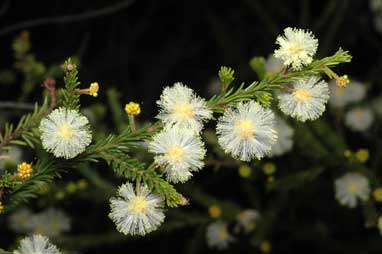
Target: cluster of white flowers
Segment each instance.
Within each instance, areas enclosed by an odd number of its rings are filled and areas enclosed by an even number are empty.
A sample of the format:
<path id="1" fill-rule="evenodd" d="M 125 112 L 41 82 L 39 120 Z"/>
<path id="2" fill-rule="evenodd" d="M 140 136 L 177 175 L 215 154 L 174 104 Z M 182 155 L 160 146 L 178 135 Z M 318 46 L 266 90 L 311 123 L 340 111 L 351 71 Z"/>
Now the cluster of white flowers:
<path id="1" fill-rule="evenodd" d="M 12 253 L 17 254 L 61 254 L 61 253 L 57 248 L 56 246 L 50 243 L 48 238 L 44 236 L 40 235 L 32 235 L 31 237 L 27 237 L 21 240 L 19 248 Z"/>
<path id="2" fill-rule="evenodd" d="M 62 157 L 66 159 L 70 159 L 75 157 L 84 151 L 87 146 L 91 143 L 92 136 L 88 124 L 89 123 L 88 119 L 77 111 L 64 108 L 58 108 L 50 113 L 47 117 L 42 120 L 40 124 L 41 138 L 43 147 L 48 151 L 53 153 L 57 157 Z"/>
<path id="3" fill-rule="evenodd" d="M 356 207 L 358 200 L 366 202 L 369 199 L 370 191 L 369 181 L 368 178 L 358 173 L 348 173 L 343 176 L 339 178 L 335 182 L 335 194 L 336 198 L 340 204 L 348 207 L 352 208 Z"/>
<path id="4" fill-rule="evenodd" d="M 165 216 L 163 212 L 163 199 L 158 195 L 150 192 L 146 186 L 139 184 L 136 191 L 131 183 L 126 183 L 119 187 L 117 197 L 110 200 L 111 211 L 109 216 L 117 226 L 117 230 L 124 234 L 139 235 L 144 235 L 154 230 L 163 223 Z"/>
<path id="5" fill-rule="evenodd" d="M 54 237 L 58 236 L 63 233 L 69 231 L 71 227 L 70 218 L 62 211 L 54 208 L 50 208 L 37 214 L 33 214 L 30 210 L 23 208 L 13 213 L 9 218 L 9 222 L 10 228 L 16 232 L 21 233 L 33 233 L 45 235 L 50 237 Z"/>

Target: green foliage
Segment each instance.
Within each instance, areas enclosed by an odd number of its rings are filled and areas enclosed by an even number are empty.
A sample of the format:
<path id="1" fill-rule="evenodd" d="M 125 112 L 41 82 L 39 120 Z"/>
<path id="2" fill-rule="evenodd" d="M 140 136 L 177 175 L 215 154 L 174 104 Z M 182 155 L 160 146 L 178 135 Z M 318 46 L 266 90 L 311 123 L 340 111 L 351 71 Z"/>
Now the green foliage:
<path id="1" fill-rule="evenodd" d="M 258 56 L 254 57 L 250 60 L 249 64 L 253 71 L 255 71 L 258 76 L 259 80 L 263 79 L 266 74 L 265 63 L 265 58 L 263 57 L 256 57 Z"/>
<path id="2" fill-rule="evenodd" d="M 16 145 L 27 145 L 33 148 L 39 141 L 38 132 L 36 128 L 43 117 L 47 114 L 49 108 L 48 106 L 47 99 L 46 97 L 43 103 L 40 107 L 36 102 L 33 112 L 25 115 L 21 117 L 15 129 L 12 124 L 5 123 L 4 133 L 0 133 L 0 150 L 9 149 L 9 145 L 15 144 Z"/>
<path id="3" fill-rule="evenodd" d="M 80 104 L 80 95 L 76 93 L 76 89 L 79 87 L 80 83 L 78 80 L 78 72 L 77 65 L 73 62 L 71 58 L 70 58 L 64 62 L 64 70 L 65 74 L 64 79 L 65 84 L 65 88 L 63 91 L 63 106 L 66 108 L 75 110 L 79 110 Z"/>
<path id="4" fill-rule="evenodd" d="M 222 66 L 219 71 L 218 74 L 220 80 L 223 85 L 224 88 L 228 87 L 235 78 L 234 79 L 234 75 L 235 71 L 232 68 L 228 67 Z"/>
<path id="5" fill-rule="evenodd" d="M 58 163 L 50 156 L 46 155 L 46 157 L 41 158 L 33 167 L 33 173 L 31 177 L 26 181 L 18 181 L 6 194 L 7 213 L 15 208 L 18 204 L 22 202 L 26 202 L 32 198 L 35 198 L 40 190 L 40 187 L 44 184 L 52 182 L 55 177 L 59 176 L 61 170 Z"/>

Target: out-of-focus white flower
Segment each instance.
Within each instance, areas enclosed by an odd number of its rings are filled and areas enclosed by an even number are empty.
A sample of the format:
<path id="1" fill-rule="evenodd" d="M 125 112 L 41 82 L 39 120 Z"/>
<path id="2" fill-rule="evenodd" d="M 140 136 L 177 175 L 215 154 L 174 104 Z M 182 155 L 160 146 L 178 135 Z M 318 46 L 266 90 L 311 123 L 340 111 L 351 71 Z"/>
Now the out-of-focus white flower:
<path id="1" fill-rule="evenodd" d="M 300 70 L 303 66 L 308 65 L 312 62 L 318 46 L 318 41 L 310 31 L 306 31 L 302 29 L 293 28 L 287 27 L 289 28 L 284 29 L 284 36 L 278 36 L 276 42 L 280 47 L 279 49 L 275 50 L 274 55 L 277 58 L 282 59 L 285 66 L 291 66 L 295 70 Z"/>
<path id="2" fill-rule="evenodd" d="M 109 216 L 115 223 L 118 231 L 124 234 L 139 235 L 144 235 L 156 229 L 163 223 L 165 216 L 163 212 L 163 200 L 159 195 L 151 193 L 147 187 L 140 184 L 135 192 L 132 183 L 126 183 L 119 187 L 118 193 L 116 198 L 111 198 L 110 202 L 111 210 Z"/>
<path id="3" fill-rule="evenodd" d="M 265 63 L 265 68 L 266 72 L 273 73 L 277 73 L 281 71 L 283 69 L 284 65 L 282 61 L 278 58 L 277 58 L 272 54 L 270 54 L 266 60 Z"/>
<path id="4" fill-rule="evenodd" d="M 352 80 L 346 87 L 340 87 L 336 85 L 335 81 L 331 80 L 329 83 L 330 92 L 330 96 L 329 103 L 332 107 L 343 107 L 349 104 L 358 102 L 365 98 L 366 92 L 366 86 L 360 82 Z"/>
<path id="5" fill-rule="evenodd" d="M 21 163 L 22 161 L 22 150 L 17 146 L 13 146 L 10 150 L 0 155 L 0 168 L 4 168 L 7 165 L 11 165 L 13 166 Z"/>
<path id="6" fill-rule="evenodd" d="M 234 241 L 234 239 L 230 234 L 228 231 L 227 224 L 223 222 L 219 221 L 217 222 L 211 223 L 207 228 L 206 232 L 206 236 L 207 244 L 210 248 L 215 248 L 219 250 L 222 250 L 227 248 L 230 243 Z"/>
<path id="7" fill-rule="evenodd" d="M 19 248 L 12 253 L 17 254 L 60 254 L 60 252 L 55 245 L 54 245 L 50 243 L 48 238 L 44 236 L 40 235 L 32 235 L 34 236 L 23 238 L 25 239 L 21 240 Z"/>
<path id="8" fill-rule="evenodd" d="M 61 233 L 70 231 L 71 226 L 70 222 L 70 218 L 62 211 L 54 208 L 51 208 L 33 216 L 32 215 L 31 222 L 34 233 L 45 235 L 49 237 L 55 237 L 61 234 Z"/>
<path id="9" fill-rule="evenodd" d="M 203 127 L 203 122 L 204 122 L 212 118 L 212 111 L 208 107 L 206 101 L 202 98 L 198 97 L 194 92 L 194 91 L 181 83 L 175 83 L 174 86 L 164 88 L 163 92 L 160 98 L 157 102 L 157 104 L 160 108 L 159 115 L 158 113 L 157 118 L 164 122 L 167 125 L 183 129 L 191 129 L 198 133 Z"/>
<path id="10" fill-rule="evenodd" d="M 220 93 L 222 88 L 222 85 L 219 79 L 215 77 L 214 77 L 212 78 L 211 78 L 207 86 L 207 94 L 210 96 L 216 95 Z"/>
<path id="11" fill-rule="evenodd" d="M 281 94 L 278 96 L 279 100 L 279 106 L 282 112 L 304 122 L 307 120 L 314 120 L 321 116 L 325 109 L 325 105 L 329 98 L 329 90 L 328 85 L 326 82 L 315 76 L 313 76 L 306 79 L 299 80 L 293 84 L 293 91 Z"/>
<path id="12" fill-rule="evenodd" d="M 348 207 L 352 208 L 356 207 L 358 200 L 365 201 L 369 200 L 370 191 L 369 180 L 364 176 L 358 173 L 348 173 L 343 176 L 339 178 L 335 182 L 335 189 L 336 193 L 335 194 L 336 198 L 340 204 Z"/>
<path id="13" fill-rule="evenodd" d="M 57 157 L 62 157 L 68 159 L 73 158 L 84 151 L 86 147 L 90 144 L 92 138 L 88 123 L 88 119 L 77 111 L 63 108 L 59 108 L 51 112 L 46 118 L 41 121 L 39 128 L 41 132 L 42 146 L 48 151 L 53 153 Z"/>
<path id="14" fill-rule="evenodd" d="M 243 161 L 249 161 L 255 157 L 260 159 L 270 152 L 271 148 L 277 140 L 277 134 L 274 128 L 274 115 L 271 110 L 263 107 L 256 102 L 252 101 L 249 102 L 237 104 L 236 108 L 231 108 L 226 110 L 222 117 L 219 118 L 216 129 L 220 146 L 228 153 L 230 153 L 233 157 Z"/>
<path id="15" fill-rule="evenodd" d="M 13 213 L 10 215 L 9 220 L 8 222 L 10 227 L 14 232 L 21 233 L 29 233 L 33 231 L 33 225 L 32 220 L 33 216 L 32 212 L 28 209 L 24 208 L 17 210 Z"/>
<path id="16" fill-rule="evenodd" d="M 382 0 L 370 0 L 370 9 L 374 12 L 382 12 Z"/>
<path id="17" fill-rule="evenodd" d="M 248 233 L 252 231 L 256 228 L 256 221 L 260 219 L 260 215 L 259 212 L 253 209 L 249 209 L 242 211 L 238 214 L 236 218 L 238 223 L 239 227 L 243 228 L 245 233 Z"/>
<path id="18" fill-rule="evenodd" d="M 200 137 L 190 130 L 177 128 L 173 127 L 174 128 L 166 128 L 154 136 L 149 145 L 149 151 L 157 155 L 154 158 L 157 164 L 164 168 L 168 181 L 175 183 L 180 182 L 185 182 L 192 176 L 192 172 L 200 170 L 204 165 L 203 159 L 204 159 L 206 151 Z"/>
<path id="19" fill-rule="evenodd" d="M 376 116 L 381 117 L 382 117 L 382 96 L 375 98 L 372 102 L 372 108 Z"/>
<path id="20" fill-rule="evenodd" d="M 275 125 L 275 129 L 278 137 L 276 142 L 272 147 L 270 154 L 270 156 L 279 156 L 291 150 L 293 145 L 293 137 L 294 131 L 282 118 L 278 117 L 276 117 Z"/>
<path id="21" fill-rule="evenodd" d="M 366 131 L 372 124 L 374 120 L 374 116 L 372 111 L 368 108 L 362 107 L 355 107 L 347 112 L 345 116 L 345 123 L 347 127 L 354 131 Z"/>

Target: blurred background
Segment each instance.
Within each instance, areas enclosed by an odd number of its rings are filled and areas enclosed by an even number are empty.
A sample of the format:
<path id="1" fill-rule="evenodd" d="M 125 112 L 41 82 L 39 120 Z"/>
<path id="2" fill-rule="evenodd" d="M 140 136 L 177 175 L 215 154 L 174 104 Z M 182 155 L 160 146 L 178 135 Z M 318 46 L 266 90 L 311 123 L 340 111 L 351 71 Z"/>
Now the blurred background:
<path id="1" fill-rule="evenodd" d="M 267 221 L 258 235 L 239 233 L 231 247 L 219 252 L 226 253 L 293 253 L 300 250 L 311 253 L 375 253 L 382 250 L 381 237 L 375 227 L 366 227 L 372 219 L 374 224 L 379 205 L 354 209 L 343 208 L 334 200 L 333 181 L 341 173 L 340 164 L 345 160 L 344 151 L 356 154 L 359 149 L 367 150 L 369 159 L 352 164 L 370 171 L 373 176 L 381 176 L 382 164 L 382 134 L 380 120 L 382 108 L 382 1 L 340 0 L 296 0 L 292 1 L 272 0 L 202 1 L 141 0 L 43 1 L 0 0 L 0 102 L 16 102 L 17 106 L 0 103 L 0 130 L 5 121 L 13 121 L 30 109 L 30 104 L 41 100 L 41 82 L 48 77 L 56 78 L 58 87 L 63 85 L 60 66 L 67 57 L 71 56 L 79 63 L 81 84 L 85 87 L 96 80 L 100 85 L 99 97 L 82 99 L 83 110 L 101 130 L 115 132 L 122 129 L 127 119 L 123 119 L 121 108 L 129 101 L 140 102 L 142 108 L 141 121 L 150 120 L 158 113 L 155 103 L 164 87 L 180 80 L 207 98 L 220 90 L 217 81 L 217 72 L 222 65 L 229 66 L 236 70 L 235 86 L 242 82 L 249 83 L 259 78 L 249 65 L 250 59 L 255 56 L 267 57 L 274 52 L 276 37 L 288 26 L 310 29 L 320 41 L 316 58 L 332 55 L 340 46 L 353 55 L 352 63 L 339 66 L 336 71 L 346 74 L 363 87 L 364 95 L 352 105 L 331 105 L 319 122 L 303 125 L 289 119 L 289 123 L 295 130 L 295 149 L 283 156 L 252 163 L 250 177 L 237 170 L 242 165 L 229 161 L 223 165 L 211 164 L 188 183 L 178 187 L 179 191 L 189 197 L 192 205 L 168 211 L 168 221 L 160 231 L 143 238 L 126 237 L 116 232 L 112 223 L 106 216 L 108 212 L 108 198 L 114 193 L 116 184 L 124 181 L 106 170 L 106 165 L 86 166 L 78 172 L 65 176 L 55 185 L 42 190 L 43 198 L 33 201 L 28 206 L 27 217 L 40 215 L 41 225 L 46 220 L 41 218 L 47 207 L 54 207 L 64 212 L 71 222 L 61 227 L 69 229 L 52 237 L 62 249 L 75 250 L 79 253 L 115 253 L 156 251 L 171 253 L 219 253 L 205 245 L 205 226 L 210 220 L 220 218 L 208 208 L 217 204 L 224 214 L 226 205 L 228 216 L 245 208 L 257 208 Z M 357 106 L 372 108 L 373 120 L 367 128 L 359 129 L 345 126 L 344 114 Z M 0 219 L 0 248 L 13 247 L 16 239 L 27 232 L 13 225 L 9 216 Z M 289 175 L 303 172 L 313 172 L 291 187 L 281 188 Z M 33 159 L 33 155 L 27 149 L 19 151 L 18 160 Z M 275 178 L 277 183 L 270 194 L 266 190 L 270 177 Z M 266 164 L 275 166 L 277 174 L 263 170 Z M 211 139 L 209 146 L 214 147 L 214 136 L 207 131 L 206 137 Z M 324 167 L 324 171 L 313 171 L 320 166 Z M 230 223 L 229 230 L 236 231 Z M 60 223 L 66 220 L 59 216 Z M 19 163 L 15 159 L 10 165 Z"/>

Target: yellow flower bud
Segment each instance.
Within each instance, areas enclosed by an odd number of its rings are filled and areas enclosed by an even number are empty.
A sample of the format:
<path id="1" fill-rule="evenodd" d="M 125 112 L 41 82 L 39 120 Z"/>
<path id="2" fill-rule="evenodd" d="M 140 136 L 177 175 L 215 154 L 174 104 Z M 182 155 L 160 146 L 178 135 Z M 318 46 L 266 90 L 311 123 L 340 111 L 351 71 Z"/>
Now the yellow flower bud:
<path id="1" fill-rule="evenodd" d="M 335 78 L 336 84 L 337 86 L 342 87 L 346 87 L 350 82 L 350 81 L 347 75 L 342 75 L 344 76 L 338 77 Z"/>
<path id="2" fill-rule="evenodd" d="M 5 209 L 5 207 L 0 200 L 0 214 L 4 213 Z"/>
<path id="3" fill-rule="evenodd" d="M 239 175 L 243 178 L 248 178 L 251 174 L 251 168 L 247 165 L 241 165 L 239 168 Z"/>
<path id="4" fill-rule="evenodd" d="M 141 113 L 141 109 L 139 104 L 134 102 L 129 102 L 129 103 L 125 105 L 125 110 L 127 114 L 132 116 L 139 115 Z"/>
<path id="5" fill-rule="evenodd" d="M 17 166 L 17 176 L 22 179 L 24 180 L 30 178 L 31 175 L 33 171 L 32 165 L 28 163 L 24 162 Z"/>
<path id="6" fill-rule="evenodd" d="M 213 205 L 208 208 L 208 212 L 211 218 L 218 218 L 220 217 L 222 212 L 219 206 L 215 205 Z"/>
<path id="7" fill-rule="evenodd" d="M 267 175 L 271 175 L 275 173 L 276 169 L 276 167 L 274 163 L 266 163 L 262 166 L 264 167 L 262 168 L 264 173 Z"/>
<path id="8" fill-rule="evenodd" d="M 356 157 L 358 161 L 360 161 L 362 163 L 366 162 L 369 158 L 369 151 L 366 149 L 359 149 L 355 154 Z"/>
<path id="9" fill-rule="evenodd" d="M 376 188 L 373 192 L 374 199 L 378 202 L 382 202 L 382 188 L 380 187 L 378 188 Z"/>
<path id="10" fill-rule="evenodd" d="M 266 253 L 270 253 L 272 248 L 272 246 L 270 242 L 268 241 L 264 241 L 260 244 L 260 248 L 261 252 Z"/>
<path id="11" fill-rule="evenodd" d="M 97 82 L 93 82 L 93 84 L 92 82 L 89 88 L 89 94 L 94 97 L 97 97 L 98 95 L 99 88 L 99 84 Z"/>

